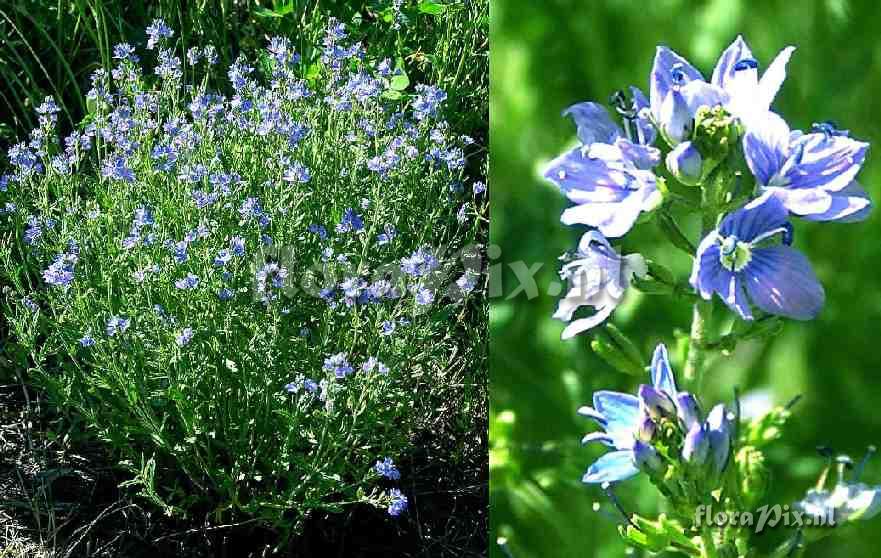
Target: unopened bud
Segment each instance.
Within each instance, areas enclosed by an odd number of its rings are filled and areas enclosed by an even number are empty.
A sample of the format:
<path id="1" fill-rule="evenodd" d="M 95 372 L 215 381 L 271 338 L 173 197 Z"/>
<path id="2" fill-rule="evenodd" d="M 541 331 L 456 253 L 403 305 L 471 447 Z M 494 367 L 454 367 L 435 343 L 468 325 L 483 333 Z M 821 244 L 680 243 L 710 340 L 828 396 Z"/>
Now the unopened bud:
<path id="1" fill-rule="evenodd" d="M 690 430 L 694 424 L 700 422 L 700 408 L 697 399 L 691 393 L 683 392 L 678 394 L 676 399 L 677 415 L 680 420 L 683 427 L 686 431 Z"/>
<path id="2" fill-rule="evenodd" d="M 710 440 L 707 431 L 701 423 L 695 422 L 689 430 L 685 437 L 682 452 L 682 458 L 687 463 L 695 465 L 703 465 L 707 459 L 710 447 Z"/>
<path id="3" fill-rule="evenodd" d="M 675 405 L 669 396 L 664 392 L 649 385 L 641 384 L 638 391 L 638 396 L 642 403 L 644 408 L 653 419 L 657 419 L 667 416 L 675 416 L 676 412 Z"/>
<path id="4" fill-rule="evenodd" d="M 726 410 L 723 404 L 718 404 L 712 409 L 707 418 L 707 425 L 710 437 L 711 453 L 711 461 L 713 468 L 713 472 L 717 475 L 721 475 L 724 471 L 728 462 L 731 445 L 731 425 L 726 414 Z"/>
<path id="5" fill-rule="evenodd" d="M 663 463 L 657 451 L 650 445 L 641 441 L 636 440 L 633 447 L 634 461 L 637 467 L 642 471 L 649 473 L 658 473 L 663 471 Z"/>
<path id="6" fill-rule="evenodd" d="M 638 440 L 648 443 L 652 440 L 657 429 L 657 425 L 648 414 L 643 414 L 638 425 L 636 436 Z"/>
<path id="7" fill-rule="evenodd" d="M 671 174 L 684 184 L 692 186 L 697 185 L 700 181 L 702 177 L 702 169 L 703 161 L 700 154 L 692 142 L 686 141 L 676 146 L 666 157 L 666 165 Z"/>
<path id="8" fill-rule="evenodd" d="M 693 129 L 693 117 L 690 111 L 686 100 L 677 87 L 670 90 L 662 103 L 660 111 L 660 126 L 665 138 L 670 145 L 674 146 L 680 143 L 690 135 Z"/>

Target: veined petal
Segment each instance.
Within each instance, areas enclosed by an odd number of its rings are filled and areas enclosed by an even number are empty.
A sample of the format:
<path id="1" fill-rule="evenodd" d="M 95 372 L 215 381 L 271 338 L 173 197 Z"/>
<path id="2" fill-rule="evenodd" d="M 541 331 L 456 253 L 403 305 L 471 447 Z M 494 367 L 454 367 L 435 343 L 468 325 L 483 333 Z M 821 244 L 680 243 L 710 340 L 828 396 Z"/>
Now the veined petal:
<path id="1" fill-rule="evenodd" d="M 596 391 L 593 396 L 593 407 L 606 418 L 606 431 L 610 434 L 620 431 L 634 432 L 637 426 L 639 418 L 639 399 L 634 395 L 610 391 Z"/>
<path id="2" fill-rule="evenodd" d="M 745 158 L 751 171 L 761 185 L 769 185 L 772 179 L 782 168 L 789 154 L 790 129 L 785 121 L 777 114 L 769 112 L 763 118 L 757 119 L 753 126 L 746 131 L 742 140 Z"/>
<path id="3" fill-rule="evenodd" d="M 725 89 L 726 83 L 734 76 L 734 67 L 736 63 L 744 59 L 752 59 L 754 55 L 741 35 L 738 35 L 734 41 L 722 53 L 714 69 L 711 79 L 712 84 Z"/>
<path id="4" fill-rule="evenodd" d="M 786 77 L 786 66 L 791 56 L 795 49 L 793 46 L 788 46 L 779 53 L 764 72 L 759 82 L 758 103 L 760 108 L 766 110 L 769 108 Z"/>
<path id="5" fill-rule="evenodd" d="M 742 281 L 737 274 L 733 274 L 730 280 L 726 295 L 723 296 L 723 301 L 734 311 L 739 314 L 741 318 L 748 321 L 754 319 L 746 295 L 744 286 Z"/>
<path id="6" fill-rule="evenodd" d="M 593 143 L 613 143 L 622 133 L 620 128 L 612 119 L 608 111 L 604 106 L 594 102 L 584 102 L 569 106 L 561 115 L 572 117 L 577 127 L 577 134 L 580 141 L 585 145 L 589 145 Z"/>
<path id="7" fill-rule="evenodd" d="M 674 69 L 681 72 L 686 81 L 703 80 L 703 75 L 685 59 L 670 49 L 664 46 L 657 47 L 650 79 L 650 103 L 651 111 L 656 121 L 661 121 L 660 114 L 661 105 L 674 84 Z"/>
<path id="8" fill-rule="evenodd" d="M 662 343 L 657 345 L 653 355 L 651 366 L 651 372 L 652 382 L 655 388 L 662 390 L 672 397 L 676 397 L 677 391 L 674 376 L 669 363 L 667 347 Z"/>
<path id="9" fill-rule="evenodd" d="M 753 248 L 752 259 L 743 272 L 749 296 L 758 307 L 769 313 L 801 320 L 813 319 L 822 308 L 825 300 L 825 294 L 808 261 L 801 253 L 787 246 L 775 246 L 763 248 Z"/>
<path id="10" fill-rule="evenodd" d="M 872 205 L 867 192 L 854 180 L 848 187 L 836 192 L 826 192 L 831 198 L 830 207 L 824 212 L 800 215 L 805 219 L 815 221 L 857 222 L 866 219 L 871 211 Z"/>
<path id="11" fill-rule="evenodd" d="M 785 207 L 792 213 L 801 216 L 825 214 L 831 209 L 833 201 L 830 193 L 820 189 L 774 188 L 766 188 L 765 192 L 773 192 L 776 197 L 781 200 Z"/>
<path id="12" fill-rule="evenodd" d="M 590 466 L 585 474 L 582 478 L 582 482 L 591 484 L 609 482 L 616 482 L 628 479 L 636 475 L 639 471 L 634 462 L 633 453 L 631 450 L 621 450 L 607 453 L 599 458 Z"/>
<path id="13" fill-rule="evenodd" d="M 729 96 L 727 92 L 717 86 L 701 81 L 692 81 L 681 88 L 681 92 L 684 98 L 690 114 L 694 117 L 698 109 L 703 106 L 710 107 L 714 107 L 718 105 L 726 105 L 729 101 Z"/>
<path id="14" fill-rule="evenodd" d="M 595 420 L 599 424 L 604 426 L 606 421 L 604 415 L 592 407 L 588 406 L 582 406 L 577 410 L 577 414 L 581 416 Z"/>
<path id="15" fill-rule="evenodd" d="M 800 161 L 786 171 L 787 182 L 794 188 L 821 188 L 832 191 L 841 190 L 850 184 L 862 167 L 869 144 L 843 136 L 827 136 L 821 133 L 812 133 L 801 136 L 792 146 L 793 151 L 797 149 L 801 152 Z"/>
<path id="16" fill-rule="evenodd" d="M 645 193 L 635 190 L 627 190 L 625 197 L 616 203 L 586 203 L 564 210 L 561 216 L 561 222 L 568 225 L 583 224 L 598 228 L 606 237 L 615 238 L 623 236 L 633 227 L 642 209 Z"/>
<path id="17" fill-rule="evenodd" d="M 577 203 L 582 203 L 586 201 L 609 202 L 618 201 L 627 195 L 625 187 L 631 179 L 624 171 L 612 169 L 602 160 L 589 157 L 585 152 L 586 148 L 577 147 L 556 158 L 549 163 L 544 173 L 544 177 L 558 186 L 565 195 Z"/>
<path id="18" fill-rule="evenodd" d="M 749 242 L 762 234 L 783 227 L 787 222 L 788 212 L 780 199 L 771 192 L 766 192 L 761 196 L 747 204 L 743 207 L 725 216 L 720 224 L 719 231 L 722 236 L 733 235 L 742 242 Z"/>

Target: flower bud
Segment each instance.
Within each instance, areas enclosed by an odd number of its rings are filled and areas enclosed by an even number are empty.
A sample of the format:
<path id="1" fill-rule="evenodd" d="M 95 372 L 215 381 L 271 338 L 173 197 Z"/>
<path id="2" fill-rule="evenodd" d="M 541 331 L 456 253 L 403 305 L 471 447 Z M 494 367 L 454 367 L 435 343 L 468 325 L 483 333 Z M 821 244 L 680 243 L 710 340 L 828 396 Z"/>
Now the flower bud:
<path id="1" fill-rule="evenodd" d="M 690 111 L 686 100 L 677 87 L 670 90 L 662 103 L 660 110 L 660 127 L 666 140 L 672 147 L 682 142 L 692 132 L 693 126 L 693 117 Z"/>
<path id="2" fill-rule="evenodd" d="M 728 462 L 731 445 L 731 427 L 730 422 L 727 417 L 725 408 L 723 404 L 718 404 L 712 409 L 707 418 L 707 424 L 710 440 L 710 454 L 713 471 L 716 475 L 721 475 L 724 471 Z"/>
<path id="3" fill-rule="evenodd" d="M 645 443 L 651 442 L 652 438 L 653 438 L 657 428 L 656 424 L 648 414 L 643 413 L 638 424 L 636 435 L 637 439 Z"/>
<path id="4" fill-rule="evenodd" d="M 702 157 L 692 142 L 686 141 L 676 146 L 666 157 L 666 165 L 671 174 L 684 184 L 692 186 L 696 185 L 700 182 L 702 175 Z"/>
<path id="5" fill-rule="evenodd" d="M 710 448 L 710 441 L 708 433 L 705 427 L 700 422 L 695 422 L 689 430 L 685 437 L 682 452 L 682 458 L 687 463 L 695 465 L 701 465 L 706 462 Z"/>
<path id="6" fill-rule="evenodd" d="M 685 431 L 689 431 L 695 423 L 700 422 L 700 410 L 698 402 L 694 396 L 686 391 L 678 394 L 676 399 L 677 415 Z"/>
<path id="7" fill-rule="evenodd" d="M 643 384 L 639 386 L 638 396 L 642 403 L 645 410 L 654 420 L 665 416 L 675 416 L 676 412 L 675 406 L 668 394 L 651 386 Z"/>
<path id="8" fill-rule="evenodd" d="M 633 447 L 634 461 L 637 467 L 642 471 L 649 473 L 657 473 L 663 471 L 663 463 L 657 451 L 650 445 L 636 439 Z"/>

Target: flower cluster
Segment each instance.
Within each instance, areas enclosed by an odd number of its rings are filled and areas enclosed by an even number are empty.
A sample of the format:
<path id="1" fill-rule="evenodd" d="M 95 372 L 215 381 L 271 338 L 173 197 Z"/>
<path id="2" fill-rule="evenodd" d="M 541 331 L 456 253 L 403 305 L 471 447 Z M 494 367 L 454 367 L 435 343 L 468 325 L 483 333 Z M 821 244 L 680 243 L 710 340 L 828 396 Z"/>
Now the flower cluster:
<path id="1" fill-rule="evenodd" d="M 676 484 L 684 476 L 699 490 L 714 485 L 729 463 L 732 435 L 731 418 L 723 405 L 717 405 L 703 418 L 699 402 L 692 393 L 678 390 L 669 362 L 666 348 L 662 343 L 655 350 L 651 365 L 651 385 L 644 384 L 639 387 L 638 396 L 608 391 L 599 391 L 594 394 L 593 407 L 581 407 L 578 414 L 592 419 L 602 427 L 604 431 L 587 434 L 582 442 L 600 442 L 614 449 L 590 466 L 582 480 L 586 483 L 600 483 L 622 481 L 642 471 L 648 473 L 654 481 L 662 484 L 668 482 L 665 477 L 670 469 L 680 469 L 682 474 L 670 474 Z M 698 493 L 683 494 L 683 499 L 698 498 Z"/>
<path id="2" fill-rule="evenodd" d="M 753 306 L 765 313 L 803 320 L 814 318 L 824 305 L 824 293 L 807 259 L 792 247 L 791 215 L 813 221 L 857 221 L 866 218 L 872 205 L 856 179 L 869 146 L 828 122 L 815 123 L 809 131 L 793 130 L 770 106 L 785 78 L 785 69 L 795 47 L 786 47 L 759 77 L 758 64 L 744 40 L 739 36 L 721 55 L 709 81 L 686 60 L 667 47 L 658 47 L 650 77 L 650 97 L 631 86 L 629 98 L 621 91 L 610 100 L 623 125 L 616 124 L 604 106 L 590 101 L 571 106 L 562 114 L 573 117 L 581 144 L 549 163 L 545 174 L 575 206 L 562 212 L 562 223 L 592 226 L 594 238 L 620 238 L 627 234 L 644 212 L 669 223 L 669 208 L 690 195 L 687 188 L 699 185 L 704 191 L 697 208 L 707 223 L 722 219 L 717 227 L 706 230 L 695 254 L 690 285 L 707 301 L 715 294 L 744 320 L 754 320 Z M 593 319 L 568 328 L 564 336 L 593 327 L 605 320 L 620 299 L 620 293 L 599 308 Z M 579 266 L 607 275 L 607 259 L 595 258 Z M 741 164 L 752 172 L 748 187 L 729 170 Z M 573 319 L 568 295 L 556 315 L 567 322 Z M 627 283 L 611 279 L 616 294 Z M 662 159 L 670 178 L 663 175 Z"/>

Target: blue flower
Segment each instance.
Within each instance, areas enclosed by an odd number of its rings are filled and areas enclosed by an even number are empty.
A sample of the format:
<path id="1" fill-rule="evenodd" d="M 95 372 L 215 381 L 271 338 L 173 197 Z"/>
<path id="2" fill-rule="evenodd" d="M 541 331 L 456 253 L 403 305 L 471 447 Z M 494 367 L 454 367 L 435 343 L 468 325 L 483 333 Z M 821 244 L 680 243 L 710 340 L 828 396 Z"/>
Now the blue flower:
<path id="1" fill-rule="evenodd" d="M 189 272 L 185 277 L 175 281 L 175 287 L 182 290 L 191 290 L 196 288 L 201 280 L 196 276 Z"/>
<path id="2" fill-rule="evenodd" d="M 634 276 L 641 278 L 647 274 L 645 259 L 639 253 L 622 256 L 617 253 L 600 231 L 586 232 L 581 238 L 575 259 L 564 265 L 560 273 L 561 278 L 568 281 L 570 289 L 561 301 L 553 317 L 569 323 L 562 333 L 562 339 L 568 339 L 600 324 L 608 318 L 621 301 Z M 593 307 L 596 311 L 593 315 L 573 320 L 574 314 L 583 306 Z"/>
<path id="3" fill-rule="evenodd" d="M 871 210 L 871 203 L 865 191 L 854 179 L 864 163 L 869 144 L 847 137 L 847 131 L 838 131 L 829 123 L 815 125 L 815 131 L 805 134 L 799 131 L 791 132 L 785 121 L 775 113 L 768 113 L 764 119 L 746 132 L 742 140 L 745 158 L 761 189 L 766 192 L 773 192 L 790 212 L 809 220 L 820 221 L 838 220 L 850 222 L 865 219 Z"/>
<path id="4" fill-rule="evenodd" d="M 48 284 L 61 287 L 65 289 L 69 287 L 74 278 L 74 267 L 78 260 L 78 255 L 75 253 L 65 253 L 59 255 L 47 269 L 43 273 L 43 278 Z"/>
<path id="5" fill-rule="evenodd" d="M 128 162 L 124 156 L 117 155 L 108 159 L 107 161 L 102 169 L 102 174 L 104 177 L 127 182 L 132 182 L 136 179 L 133 170 L 128 167 Z"/>
<path id="6" fill-rule="evenodd" d="M 674 377 L 669 364 L 667 349 L 663 344 L 659 344 L 654 353 L 651 365 L 652 386 L 640 386 L 640 397 L 612 391 L 598 391 L 593 394 L 593 407 L 584 406 L 578 410 L 578 414 L 592 419 L 603 428 L 602 432 L 588 433 L 582 443 L 600 442 L 614 449 L 592 463 L 581 480 L 586 483 L 616 482 L 630 478 L 643 470 L 657 470 L 660 465 L 660 458 L 650 443 L 655 431 L 655 423 L 649 411 L 676 417 L 678 394 Z M 645 397 L 650 394 L 653 400 L 646 401 Z"/>
<path id="7" fill-rule="evenodd" d="M 435 299 L 435 293 L 430 289 L 426 287 L 421 287 L 416 290 L 415 295 L 415 300 L 416 304 L 424 306 L 429 305 L 433 303 Z"/>
<path id="8" fill-rule="evenodd" d="M 714 69 L 711 80 L 712 84 L 724 90 L 728 95 L 728 101 L 725 107 L 731 114 L 741 119 L 747 129 L 763 120 L 769 109 L 786 76 L 786 66 L 795 48 L 791 46 L 785 48 L 775 57 L 759 79 L 758 70 L 759 65 L 742 36 L 738 36 L 720 57 Z"/>
<path id="9" fill-rule="evenodd" d="M 113 47 L 113 58 L 118 60 L 129 61 L 135 64 L 139 63 L 139 58 L 135 53 L 134 47 L 127 43 L 119 43 Z"/>
<path id="10" fill-rule="evenodd" d="M 412 106 L 415 118 L 420 121 L 436 115 L 438 107 L 448 98 L 446 92 L 436 87 L 421 84 L 416 86 L 417 95 L 413 101 Z"/>
<path id="11" fill-rule="evenodd" d="M 230 239 L 230 249 L 235 256 L 240 256 L 240 257 L 245 255 L 245 239 L 239 236 L 235 236 Z"/>
<path id="12" fill-rule="evenodd" d="M 401 270 L 405 273 L 414 277 L 422 277 L 427 275 L 439 267 L 439 262 L 428 247 L 420 247 L 409 256 L 401 259 Z"/>
<path id="13" fill-rule="evenodd" d="M 389 491 L 389 496 L 391 497 L 391 501 L 388 507 L 387 511 L 390 516 L 397 517 L 407 509 L 408 505 L 408 498 L 398 489 L 394 488 Z"/>
<path id="14" fill-rule="evenodd" d="M 108 337 L 113 337 L 126 331 L 130 324 L 130 320 L 123 316 L 113 316 L 107 321 L 105 330 Z"/>
<path id="15" fill-rule="evenodd" d="M 194 333 L 192 328 L 187 327 L 182 330 L 176 337 L 176 342 L 178 346 L 184 346 L 188 344 L 192 340 Z"/>
<path id="16" fill-rule="evenodd" d="M 399 480 L 401 476 L 393 461 L 390 457 L 386 457 L 383 459 L 377 461 L 374 467 L 376 473 L 391 480 Z"/>
<path id="17" fill-rule="evenodd" d="M 96 343 L 95 339 L 89 334 L 85 334 L 78 342 L 83 347 L 93 347 Z"/>
<path id="18" fill-rule="evenodd" d="M 734 116 L 739 118 L 747 129 L 763 119 L 785 78 L 785 67 L 795 47 L 788 47 L 780 52 L 759 80 L 758 73 L 758 64 L 742 37 L 738 36 L 719 58 L 709 83 L 705 81 L 701 73 L 685 59 L 667 47 L 661 46 L 657 48 L 650 79 L 650 103 L 652 115 L 671 144 L 675 145 L 691 131 L 692 121 L 699 108 L 721 105 Z"/>
<path id="19" fill-rule="evenodd" d="M 395 227 L 391 224 L 384 224 L 383 232 L 377 235 L 377 239 L 376 244 L 381 246 L 390 243 L 397 235 L 397 231 Z"/>
<path id="20" fill-rule="evenodd" d="M 623 131 L 611 118 L 603 106 L 591 102 L 579 103 L 568 108 L 563 114 L 572 116 L 577 126 L 578 136 L 583 145 L 575 148 L 551 161 L 544 173 L 544 177 L 558 186 L 563 194 L 577 206 L 564 210 L 560 220 L 566 225 L 582 224 L 598 228 L 606 237 L 621 237 L 631 229 L 640 213 L 654 209 L 661 201 L 662 196 L 656 185 L 656 175 L 650 170 L 660 162 L 660 151 L 649 144 L 655 140 L 655 132 L 648 119 L 647 100 L 635 86 L 632 90 L 633 102 L 629 105 L 621 97 L 617 98 L 618 107 L 624 118 L 625 127 Z"/>
<path id="21" fill-rule="evenodd" d="M 333 372 L 338 379 L 342 379 L 348 375 L 353 373 L 354 369 L 349 362 L 347 353 L 341 352 L 324 359 L 323 370 Z"/>
<path id="22" fill-rule="evenodd" d="M 338 233 L 357 232 L 363 229 L 363 219 L 351 208 L 347 208 L 340 223 L 336 226 L 336 230 Z"/>
<path id="23" fill-rule="evenodd" d="M 160 43 L 162 39 L 171 38 L 175 32 L 161 19 L 155 19 L 150 26 L 145 29 L 148 36 L 147 49 L 152 51 L 156 45 Z"/>
<path id="24" fill-rule="evenodd" d="M 362 364 L 362 369 L 365 373 L 369 373 L 375 370 L 379 373 L 385 375 L 389 374 L 389 368 L 375 357 L 371 356 Z"/>
<path id="25" fill-rule="evenodd" d="M 260 300 L 265 303 L 276 299 L 278 295 L 272 291 L 273 288 L 280 289 L 284 286 L 285 281 L 288 276 L 288 269 L 276 263 L 272 262 L 263 265 L 255 274 L 256 291 L 261 295 Z"/>
<path id="26" fill-rule="evenodd" d="M 787 220 L 788 212 L 778 197 L 769 192 L 738 210 L 725 216 L 717 229 L 706 236 L 699 245 L 689 282 L 704 299 L 710 300 L 716 292 L 730 308 L 746 320 L 754 319 L 749 304 L 750 300 L 765 312 L 801 320 L 813 319 L 824 305 L 825 294 L 808 261 L 802 254 L 791 248 L 792 230 Z M 772 245 L 774 238 L 781 238 L 782 244 Z"/>

